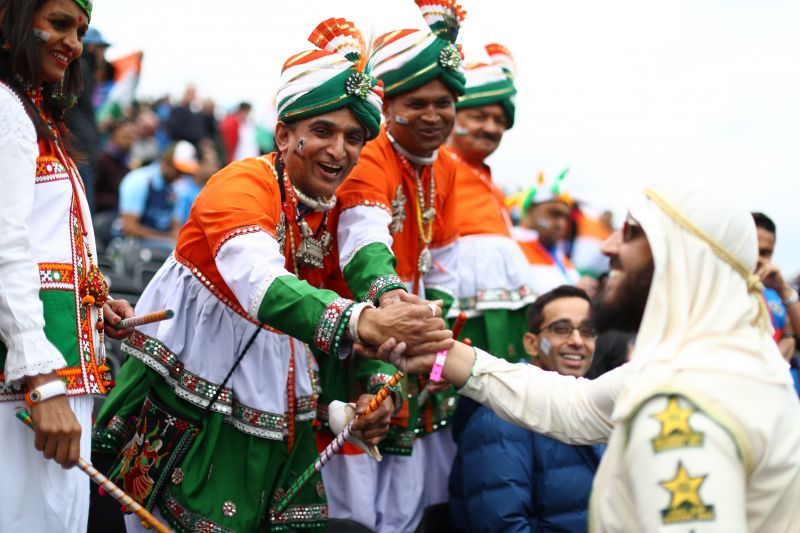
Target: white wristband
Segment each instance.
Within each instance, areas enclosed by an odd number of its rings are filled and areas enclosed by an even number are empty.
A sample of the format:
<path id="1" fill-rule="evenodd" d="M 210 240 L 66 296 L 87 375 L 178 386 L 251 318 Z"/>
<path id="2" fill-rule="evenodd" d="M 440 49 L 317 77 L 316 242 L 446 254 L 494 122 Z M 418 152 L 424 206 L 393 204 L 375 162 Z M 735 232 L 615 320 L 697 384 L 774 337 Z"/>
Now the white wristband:
<path id="1" fill-rule="evenodd" d="M 792 294 L 782 302 L 785 308 L 786 307 L 787 308 L 796 303 L 800 301 L 800 297 L 797 290 L 792 289 Z"/>
<path id="2" fill-rule="evenodd" d="M 61 379 L 57 379 L 44 384 L 32 390 L 26 395 L 26 403 L 33 405 L 57 396 L 65 395 L 67 391 L 65 384 Z"/>
<path id="3" fill-rule="evenodd" d="M 370 302 L 365 302 L 361 303 L 358 303 L 353 306 L 349 320 L 348 327 L 348 335 L 353 342 L 360 342 L 360 338 L 358 336 L 358 322 L 361 313 L 366 307 L 374 308 L 374 305 Z"/>

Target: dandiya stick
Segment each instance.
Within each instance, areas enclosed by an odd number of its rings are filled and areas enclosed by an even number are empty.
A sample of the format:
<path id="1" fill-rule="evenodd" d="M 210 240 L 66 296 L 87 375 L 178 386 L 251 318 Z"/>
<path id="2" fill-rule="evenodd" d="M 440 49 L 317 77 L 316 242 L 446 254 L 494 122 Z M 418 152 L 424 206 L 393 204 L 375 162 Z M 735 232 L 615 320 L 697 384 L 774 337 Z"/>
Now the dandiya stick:
<path id="1" fill-rule="evenodd" d="M 391 392 L 390 387 L 396 386 L 406 374 L 402 370 L 398 370 L 370 401 L 363 414 L 355 417 L 333 441 L 322 451 L 318 457 L 287 489 L 286 494 L 276 506 L 274 510 L 275 514 L 279 515 L 284 511 L 315 472 L 319 472 L 330 460 L 334 455 L 340 451 L 350 436 L 354 423 L 361 418 L 375 411 Z"/>
<path id="2" fill-rule="evenodd" d="M 157 311 L 138 316 L 123 319 L 115 325 L 116 328 L 121 329 L 135 327 L 160 321 L 170 319 L 174 317 L 174 312 L 168 308 L 163 310 Z"/>
<path id="3" fill-rule="evenodd" d="M 172 531 L 164 525 L 156 518 L 95 468 L 81 457 L 79 457 L 78 464 L 78 468 L 88 475 L 93 482 L 99 485 L 108 493 L 129 510 L 134 513 L 143 520 L 142 525 L 149 528 L 151 527 L 159 533 L 169 533 Z M 34 429 L 33 421 L 29 413 L 22 409 L 16 410 L 16 417 L 24 423 L 31 429 Z"/>

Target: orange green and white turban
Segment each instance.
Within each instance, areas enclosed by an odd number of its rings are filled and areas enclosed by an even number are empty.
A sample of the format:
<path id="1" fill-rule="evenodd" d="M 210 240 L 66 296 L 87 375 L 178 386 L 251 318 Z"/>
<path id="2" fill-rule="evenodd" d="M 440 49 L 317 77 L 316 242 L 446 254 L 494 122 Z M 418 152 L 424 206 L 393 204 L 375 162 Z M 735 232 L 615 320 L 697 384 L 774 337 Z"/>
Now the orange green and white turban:
<path id="1" fill-rule="evenodd" d="M 281 85 L 277 93 L 278 121 L 290 123 L 348 107 L 367 131 L 367 139 L 373 139 L 379 132 L 383 91 L 378 79 L 370 74 L 365 43 L 360 33 L 353 23 L 341 18 L 331 18 L 320 23 L 311 34 L 308 40 L 319 49 L 302 52 L 291 57 L 284 64 L 281 76 Z"/>
<path id="2" fill-rule="evenodd" d="M 480 107 L 487 105 L 498 104 L 502 107 L 508 119 L 509 128 L 513 126 L 515 114 L 515 96 L 517 92 L 513 82 L 515 71 L 515 63 L 509 50 L 500 44 L 492 43 L 485 47 L 490 59 L 489 63 L 477 63 L 469 65 L 465 71 L 466 81 L 466 89 L 464 94 L 458 101 L 456 105 L 457 110 Z"/>
<path id="3" fill-rule="evenodd" d="M 524 194 L 520 207 L 522 213 L 526 213 L 532 206 L 550 201 L 559 201 L 571 206 L 573 203 L 573 199 L 567 191 L 563 183 L 569 169 L 565 169 L 554 179 L 549 181 L 545 178 L 543 172 L 539 174 L 536 185 L 529 188 Z"/>
<path id="4" fill-rule="evenodd" d="M 373 53 L 370 62 L 373 74 L 382 80 L 387 99 L 412 91 L 438 78 L 457 96 L 464 94 L 465 80 L 460 50 L 455 43 L 465 12 L 454 0 L 415 0 L 431 31 L 407 29 L 392 31 L 377 38 L 373 45 Z"/>
<path id="5" fill-rule="evenodd" d="M 86 14 L 88 19 L 90 20 L 93 7 L 93 3 L 92 0 L 73 0 Z"/>

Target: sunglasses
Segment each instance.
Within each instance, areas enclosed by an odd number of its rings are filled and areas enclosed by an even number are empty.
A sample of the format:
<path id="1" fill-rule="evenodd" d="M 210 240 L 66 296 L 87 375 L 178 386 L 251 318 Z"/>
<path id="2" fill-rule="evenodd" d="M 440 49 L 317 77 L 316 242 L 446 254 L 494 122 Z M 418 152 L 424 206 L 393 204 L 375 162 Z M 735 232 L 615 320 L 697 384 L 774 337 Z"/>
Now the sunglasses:
<path id="1" fill-rule="evenodd" d="M 639 223 L 628 213 L 622 228 L 622 234 L 623 242 L 629 242 L 638 237 L 644 235 L 644 231 Z"/>

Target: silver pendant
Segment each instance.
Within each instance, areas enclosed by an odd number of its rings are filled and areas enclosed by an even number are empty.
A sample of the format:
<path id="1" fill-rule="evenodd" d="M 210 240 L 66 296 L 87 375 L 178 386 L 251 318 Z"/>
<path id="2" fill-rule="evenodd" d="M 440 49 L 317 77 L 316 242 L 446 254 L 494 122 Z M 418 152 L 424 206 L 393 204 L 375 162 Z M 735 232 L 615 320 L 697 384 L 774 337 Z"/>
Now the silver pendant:
<path id="1" fill-rule="evenodd" d="M 392 220 L 390 226 L 390 231 L 392 234 L 397 233 L 402 230 L 407 215 L 405 207 L 407 202 L 407 199 L 403 192 L 402 185 L 398 185 L 395 197 L 391 202 L 392 212 Z"/>
<path id="2" fill-rule="evenodd" d="M 422 219 L 424 224 L 428 224 L 434 219 L 436 215 L 436 211 L 435 207 L 430 207 L 423 211 L 422 215 Z"/>
<path id="3" fill-rule="evenodd" d="M 430 272 L 432 265 L 432 259 L 430 251 L 427 245 L 421 252 L 418 259 L 418 270 L 422 276 L 426 276 Z"/>
<path id="4" fill-rule="evenodd" d="M 331 234 L 325 229 L 320 239 L 314 238 L 313 233 L 308 225 L 304 220 L 299 223 L 302 239 L 298 250 L 296 254 L 296 259 L 299 266 L 318 268 L 322 268 L 324 263 L 324 259 L 331 249 Z"/>

